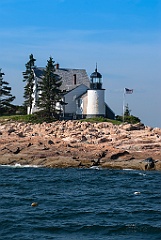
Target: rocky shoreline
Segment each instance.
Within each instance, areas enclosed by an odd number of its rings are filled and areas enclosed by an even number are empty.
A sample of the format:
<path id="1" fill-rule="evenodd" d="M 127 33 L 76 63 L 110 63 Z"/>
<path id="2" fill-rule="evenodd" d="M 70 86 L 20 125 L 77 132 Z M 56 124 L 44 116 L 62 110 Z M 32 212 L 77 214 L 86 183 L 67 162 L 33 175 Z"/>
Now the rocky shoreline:
<path id="1" fill-rule="evenodd" d="M 51 123 L 35 124 L 30 124 L 15 122 L 0 123 L 0 165 L 13 165 L 17 164 L 26 165 L 35 165 L 44 167 L 63 168 L 71 167 L 82 168 L 99 167 L 103 168 L 126 169 L 151 170 L 161 170 L 161 129 L 148 127 L 140 123 L 138 124 L 123 124 L 118 126 L 108 122 L 96 123 L 73 121 L 59 121 Z M 150 162 L 144 160 L 150 157 Z"/>

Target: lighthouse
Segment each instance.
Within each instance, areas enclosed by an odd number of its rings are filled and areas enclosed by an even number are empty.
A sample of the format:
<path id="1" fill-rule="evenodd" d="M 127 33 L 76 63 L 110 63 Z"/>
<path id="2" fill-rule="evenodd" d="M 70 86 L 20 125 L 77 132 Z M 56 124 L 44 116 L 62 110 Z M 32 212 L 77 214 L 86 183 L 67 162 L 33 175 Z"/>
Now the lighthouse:
<path id="1" fill-rule="evenodd" d="M 90 89 L 87 90 L 87 97 L 88 101 L 87 106 L 87 118 L 95 117 L 99 117 L 100 116 L 105 117 L 105 106 L 104 95 L 105 89 L 102 89 L 102 76 L 97 70 L 97 65 L 96 63 L 96 68 L 94 72 L 90 75 Z"/>

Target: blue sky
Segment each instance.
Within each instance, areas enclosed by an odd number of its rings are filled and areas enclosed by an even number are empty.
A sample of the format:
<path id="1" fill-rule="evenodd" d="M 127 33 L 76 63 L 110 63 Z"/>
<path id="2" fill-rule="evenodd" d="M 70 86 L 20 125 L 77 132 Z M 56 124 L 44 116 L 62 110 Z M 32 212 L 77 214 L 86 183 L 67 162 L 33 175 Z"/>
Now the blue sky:
<path id="1" fill-rule="evenodd" d="M 138 116 L 145 125 L 149 125 L 153 127 L 161 127 L 161 20 L 161 0 L 0 0 L 0 47 L 1 51 L 0 66 L 5 74 L 5 80 L 9 82 L 12 88 L 12 92 L 16 97 L 15 104 L 23 104 L 23 98 L 24 84 L 22 81 L 22 73 L 25 69 L 25 64 L 28 60 L 31 52 L 37 60 L 35 65 L 40 66 L 46 66 L 46 63 L 50 56 L 63 67 L 72 68 L 85 68 L 89 76 L 95 69 L 96 61 L 98 65 L 98 70 L 103 76 L 103 86 L 106 90 L 106 101 L 116 114 L 122 114 L 123 98 L 123 90 L 125 87 L 135 89 L 132 95 L 126 95 L 126 104 L 128 103 L 132 115 Z"/>

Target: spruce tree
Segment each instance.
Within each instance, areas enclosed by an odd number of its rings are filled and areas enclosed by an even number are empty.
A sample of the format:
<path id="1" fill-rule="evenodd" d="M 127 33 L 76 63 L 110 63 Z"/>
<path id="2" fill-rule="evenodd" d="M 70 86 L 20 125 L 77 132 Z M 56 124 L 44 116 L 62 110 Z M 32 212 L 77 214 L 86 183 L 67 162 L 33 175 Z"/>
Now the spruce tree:
<path id="1" fill-rule="evenodd" d="M 3 113 L 8 113 L 10 109 L 11 109 L 13 105 L 11 103 L 15 98 L 16 97 L 11 94 L 11 87 L 9 87 L 9 83 L 3 80 L 3 75 L 5 75 L 5 74 L 1 72 L 1 68 L 0 71 L 0 115 L 5 114 Z"/>
<path id="2" fill-rule="evenodd" d="M 26 82 L 26 84 L 24 88 L 24 93 L 23 97 L 25 98 L 24 105 L 27 107 L 29 107 L 29 114 L 31 114 L 31 112 L 33 101 L 33 94 L 34 80 L 34 76 L 33 67 L 34 69 L 36 58 L 35 60 L 32 53 L 29 57 L 29 61 L 26 63 L 25 68 L 26 66 L 26 70 L 27 71 L 23 72 L 23 78 L 24 76 L 23 82 Z"/>
<path id="3" fill-rule="evenodd" d="M 130 114 L 131 112 L 131 110 L 129 108 L 128 103 L 125 107 L 124 116 L 120 116 L 118 115 L 116 116 L 116 120 L 125 122 L 133 124 L 141 122 L 141 120 L 137 117 Z"/>
<path id="4" fill-rule="evenodd" d="M 42 110 L 45 115 L 47 121 L 51 121 L 53 117 L 55 117 L 57 116 L 56 111 L 56 104 L 60 99 L 61 96 L 60 95 L 61 92 L 60 87 L 62 83 L 61 80 L 60 76 L 59 76 L 53 72 L 55 72 L 55 67 L 54 62 L 52 57 L 51 56 L 47 62 L 47 65 L 44 71 L 43 78 L 41 82 L 39 84 L 39 89 L 40 93 L 38 103 L 39 108 Z"/>
<path id="5" fill-rule="evenodd" d="M 130 116 L 130 114 L 131 110 L 129 108 L 128 103 L 125 107 L 124 116 Z"/>

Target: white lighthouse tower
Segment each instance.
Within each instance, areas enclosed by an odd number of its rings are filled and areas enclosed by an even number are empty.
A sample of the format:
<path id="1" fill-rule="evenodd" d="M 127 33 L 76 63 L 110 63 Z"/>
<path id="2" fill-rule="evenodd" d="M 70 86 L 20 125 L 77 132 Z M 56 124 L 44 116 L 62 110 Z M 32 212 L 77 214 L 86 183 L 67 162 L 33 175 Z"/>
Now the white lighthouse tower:
<path id="1" fill-rule="evenodd" d="M 87 90 L 87 97 L 88 101 L 87 106 L 87 118 L 95 117 L 99 117 L 100 116 L 105 117 L 105 106 L 104 95 L 105 89 L 102 89 L 102 76 L 97 70 L 97 64 L 96 67 L 95 72 L 93 72 L 90 76 L 90 88 L 91 89 Z"/>

